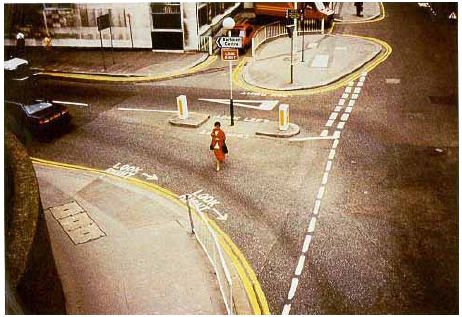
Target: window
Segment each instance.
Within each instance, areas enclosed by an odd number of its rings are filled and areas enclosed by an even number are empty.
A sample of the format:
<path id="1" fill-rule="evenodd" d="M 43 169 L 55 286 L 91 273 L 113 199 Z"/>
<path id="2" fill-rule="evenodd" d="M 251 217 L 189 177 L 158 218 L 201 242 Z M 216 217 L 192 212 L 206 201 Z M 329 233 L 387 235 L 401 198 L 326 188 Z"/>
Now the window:
<path id="1" fill-rule="evenodd" d="M 154 29 L 182 29 L 181 14 L 181 7 L 180 3 L 173 3 L 151 3 L 151 9 L 153 25 Z"/>

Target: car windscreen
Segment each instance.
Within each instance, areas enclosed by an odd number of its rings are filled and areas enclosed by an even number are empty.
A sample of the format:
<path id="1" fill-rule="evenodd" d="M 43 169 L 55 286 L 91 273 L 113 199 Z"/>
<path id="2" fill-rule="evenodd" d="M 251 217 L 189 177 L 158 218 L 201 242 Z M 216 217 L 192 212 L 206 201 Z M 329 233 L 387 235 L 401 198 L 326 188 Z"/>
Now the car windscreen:
<path id="1" fill-rule="evenodd" d="M 25 106 L 25 108 L 28 114 L 33 114 L 45 109 L 49 108 L 53 106 L 51 103 L 41 102 L 43 103 L 39 103 Z"/>

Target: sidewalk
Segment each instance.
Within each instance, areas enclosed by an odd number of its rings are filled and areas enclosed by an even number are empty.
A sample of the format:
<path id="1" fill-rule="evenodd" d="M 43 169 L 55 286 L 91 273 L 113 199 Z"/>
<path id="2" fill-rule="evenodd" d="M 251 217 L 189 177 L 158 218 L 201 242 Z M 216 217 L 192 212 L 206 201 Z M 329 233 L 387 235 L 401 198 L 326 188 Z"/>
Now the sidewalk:
<path id="1" fill-rule="evenodd" d="M 94 74 L 144 76 L 157 76 L 162 74 L 171 73 L 192 68 L 206 60 L 208 53 L 200 52 L 174 53 L 167 53 L 153 52 L 149 50 L 115 50 L 112 54 L 110 49 L 105 48 L 104 55 L 106 70 L 104 70 L 101 49 L 53 48 L 50 53 L 39 47 L 27 47 L 27 58 L 32 68 L 48 71 Z"/>
<path id="2" fill-rule="evenodd" d="M 67 314 L 226 314 L 222 296 L 212 267 L 196 239 L 190 232 L 190 226 L 187 212 L 170 200 L 150 191 L 139 188 L 123 181 L 89 172 L 51 167 L 34 163 L 54 255 L 66 298 Z"/>
<path id="3" fill-rule="evenodd" d="M 338 2 L 335 8 L 334 7 L 335 12 L 334 17 L 335 21 L 342 22 L 359 22 L 372 20 L 380 16 L 381 10 L 380 3 L 376 2 L 363 2 L 363 17 L 358 17 L 356 14 L 356 7 L 354 6 L 354 2 Z"/>
<path id="4" fill-rule="evenodd" d="M 328 85 L 352 73 L 377 56 L 382 50 L 382 46 L 372 41 L 359 37 L 336 35 L 305 35 L 304 46 L 304 59 L 302 63 L 302 37 L 294 38 L 293 70 L 293 84 L 290 83 L 290 55 L 291 40 L 287 37 L 281 37 L 265 43 L 257 50 L 255 59 L 250 59 L 243 71 L 243 78 L 247 83 L 261 88 L 277 90 L 285 90 L 308 89 Z"/>

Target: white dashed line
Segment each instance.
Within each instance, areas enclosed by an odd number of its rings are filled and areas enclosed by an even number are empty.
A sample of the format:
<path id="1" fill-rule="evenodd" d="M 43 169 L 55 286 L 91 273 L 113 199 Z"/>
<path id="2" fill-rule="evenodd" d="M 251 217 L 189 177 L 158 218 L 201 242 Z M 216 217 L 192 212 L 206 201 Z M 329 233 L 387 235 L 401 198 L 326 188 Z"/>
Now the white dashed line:
<path id="1" fill-rule="evenodd" d="M 323 130 L 320 135 L 322 137 L 324 137 L 328 135 L 329 131 L 327 130 Z"/>
<path id="2" fill-rule="evenodd" d="M 334 112 L 332 113 L 331 114 L 329 118 L 329 120 L 335 120 L 337 118 L 338 114 L 339 113 Z"/>
<path id="3" fill-rule="evenodd" d="M 353 107 L 355 103 L 355 100 L 350 100 L 348 104 L 349 107 Z"/>
<path id="4" fill-rule="evenodd" d="M 302 253 L 306 253 L 308 251 L 311 241 L 312 237 L 311 235 L 307 235 L 306 234 L 305 239 L 303 244 Z"/>
<path id="5" fill-rule="evenodd" d="M 317 199 L 321 200 L 324 194 L 325 188 L 325 186 L 321 186 L 318 191 L 317 198 Z"/>
<path id="6" fill-rule="evenodd" d="M 345 125 L 345 121 L 342 121 L 338 123 L 337 128 L 338 129 L 343 129 Z"/>
<path id="7" fill-rule="evenodd" d="M 328 160 L 326 164 L 326 166 L 325 171 L 329 172 L 331 170 L 332 164 L 332 160 Z"/>
<path id="8" fill-rule="evenodd" d="M 336 151 L 335 149 L 331 149 L 329 155 L 328 159 L 331 160 L 333 160 L 335 156 Z"/>
<path id="9" fill-rule="evenodd" d="M 336 106 L 334 110 L 334 112 L 340 112 L 342 108 L 341 106 Z"/>
<path id="10" fill-rule="evenodd" d="M 364 82 L 358 82 L 357 85 L 357 87 L 362 87 L 364 84 Z"/>
<path id="11" fill-rule="evenodd" d="M 290 313 L 291 305 L 292 304 L 285 304 L 282 312 L 282 315 L 288 315 Z"/>
<path id="12" fill-rule="evenodd" d="M 316 217 L 312 217 L 309 224 L 308 231 L 310 233 L 314 232 L 316 224 Z"/>
<path id="13" fill-rule="evenodd" d="M 350 96 L 349 95 L 348 93 L 344 93 L 341 98 L 346 99 Z"/>
<path id="14" fill-rule="evenodd" d="M 361 92 L 361 88 L 358 87 L 354 89 L 354 93 L 359 94 Z"/>
<path id="15" fill-rule="evenodd" d="M 318 200 L 315 201 L 315 205 L 313 209 L 313 214 L 317 215 L 319 211 L 321 203 L 321 200 L 316 199 Z"/>
<path id="16" fill-rule="evenodd" d="M 365 76 L 361 76 L 359 79 L 359 82 L 364 82 L 365 80 Z"/>
<path id="17" fill-rule="evenodd" d="M 328 177 L 329 173 L 327 172 L 325 172 L 323 176 L 322 183 L 322 185 L 326 185 L 327 181 L 328 181 Z"/>
<path id="18" fill-rule="evenodd" d="M 342 121 L 347 121 L 349 117 L 349 114 L 348 113 L 344 113 L 344 115 L 343 113 L 340 119 Z"/>
<path id="19" fill-rule="evenodd" d="M 367 76 L 368 72 L 364 72 L 360 75 L 364 77 Z"/>
<path id="20" fill-rule="evenodd" d="M 290 300 L 294 297 L 296 290 L 298 286 L 298 278 L 293 278 L 292 281 L 291 286 L 289 292 L 288 299 Z"/>
<path id="21" fill-rule="evenodd" d="M 357 94 L 352 94 L 352 95 L 351 99 L 354 100 L 356 100 L 357 99 L 359 95 Z"/>
<path id="22" fill-rule="evenodd" d="M 352 89 L 352 88 L 353 87 L 349 86 L 345 88 L 345 93 L 351 93 Z"/>
<path id="23" fill-rule="evenodd" d="M 335 120 L 328 120 L 325 125 L 327 127 L 331 127 L 333 125 L 334 121 Z"/>
<path id="24" fill-rule="evenodd" d="M 333 137 L 337 139 L 340 138 L 341 132 L 342 131 L 335 131 L 333 135 Z"/>
<path id="25" fill-rule="evenodd" d="M 351 113 L 352 111 L 352 107 L 346 107 L 345 112 L 346 113 Z"/>
<path id="26" fill-rule="evenodd" d="M 333 149 L 336 149 L 339 143 L 339 140 L 337 139 L 335 139 L 332 146 Z"/>
<path id="27" fill-rule="evenodd" d="M 300 276 L 302 272 L 304 265 L 305 260 L 305 256 L 303 255 L 301 255 L 299 259 L 299 261 L 296 268 L 295 275 Z"/>
<path id="28" fill-rule="evenodd" d="M 340 99 L 338 105 L 343 106 L 345 103 L 345 99 Z"/>

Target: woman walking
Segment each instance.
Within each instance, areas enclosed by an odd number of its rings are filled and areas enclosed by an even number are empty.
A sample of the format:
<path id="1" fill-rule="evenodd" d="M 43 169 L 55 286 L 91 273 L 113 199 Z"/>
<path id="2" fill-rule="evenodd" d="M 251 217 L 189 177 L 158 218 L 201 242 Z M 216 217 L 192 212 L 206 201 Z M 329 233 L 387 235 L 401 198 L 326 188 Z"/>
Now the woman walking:
<path id="1" fill-rule="evenodd" d="M 220 169 L 220 163 L 224 161 L 225 157 L 225 154 L 228 153 L 227 148 L 225 142 L 226 138 L 225 134 L 222 129 L 221 131 L 220 125 L 221 127 L 220 122 L 215 122 L 214 124 L 214 128 L 211 133 L 212 141 L 210 147 L 211 150 L 213 150 L 216 158 L 216 170 L 219 171 Z"/>

